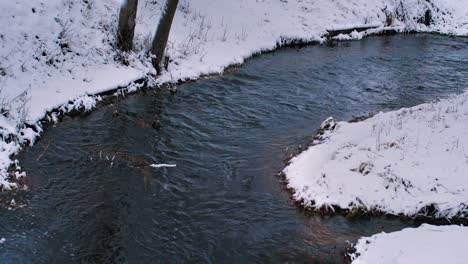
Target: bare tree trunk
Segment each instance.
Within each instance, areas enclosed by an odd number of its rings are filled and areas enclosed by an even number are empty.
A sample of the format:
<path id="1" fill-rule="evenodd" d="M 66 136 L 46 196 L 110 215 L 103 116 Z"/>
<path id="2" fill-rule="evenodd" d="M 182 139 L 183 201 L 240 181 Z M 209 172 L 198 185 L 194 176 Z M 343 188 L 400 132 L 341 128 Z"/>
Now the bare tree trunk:
<path id="1" fill-rule="evenodd" d="M 118 30 L 117 43 L 118 47 L 123 51 L 128 51 L 132 49 L 133 45 L 133 39 L 134 35 L 136 14 L 137 14 L 138 0 L 124 0 L 124 2 L 120 9 Z"/>
<path id="2" fill-rule="evenodd" d="M 157 69 L 157 74 L 160 74 L 162 68 L 161 65 L 167 43 L 173 20 L 178 4 L 179 0 L 166 0 L 165 7 L 160 19 L 160 21 L 155 35 L 152 43 L 151 54 L 153 56 L 152 61 L 153 66 Z"/>

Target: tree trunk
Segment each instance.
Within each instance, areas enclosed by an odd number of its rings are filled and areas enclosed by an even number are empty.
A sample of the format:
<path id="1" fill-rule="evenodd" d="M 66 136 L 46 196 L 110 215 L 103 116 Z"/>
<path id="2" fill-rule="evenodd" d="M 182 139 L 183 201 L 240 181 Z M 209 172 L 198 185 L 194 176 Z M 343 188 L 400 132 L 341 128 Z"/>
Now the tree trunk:
<path id="1" fill-rule="evenodd" d="M 158 27 L 152 43 L 151 54 L 153 56 L 152 63 L 156 70 L 158 75 L 160 74 L 162 67 L 161 68 L 162 61 L 169 36 L 174 16 L 177 9 L 178 4 L 179 0 L 166 0 L 165 7 L 160 19 Z"/>
<path id="2" fill-rule="evenodd" d="M 119 17 L 118 34 L 117 38 L 118 43 L 117 44 L 119 48 L 123 51 L 130 51 L 133 46 L 133 39 L 134 35 L 136 14 L 137 14 L 138 0 L 125 0 L 121 7 Z"/>

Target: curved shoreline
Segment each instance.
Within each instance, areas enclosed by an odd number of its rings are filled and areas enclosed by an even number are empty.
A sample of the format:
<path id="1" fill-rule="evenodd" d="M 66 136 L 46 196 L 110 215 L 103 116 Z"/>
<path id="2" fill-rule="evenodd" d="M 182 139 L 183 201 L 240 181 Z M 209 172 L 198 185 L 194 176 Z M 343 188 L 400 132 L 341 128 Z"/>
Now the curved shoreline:
<path id="1" fill-rule="evenodd" d="M 18 152 L 9 158 L 13 161 L 19 153 L 26 145 L 33 146 L 40 138 L 40 137 L 50 125 L 68 116 L 72 117 L 85 114 L 103 105 L 109 104 L 123 96 L 135 94 L 145 90 L 165 88 L 169 88 L 181 84 L 223 75 L 233 69 L 240 67 L 247 62 L 259 56 L 272 53 L 281 49 L 294 48 L 299 48 L 316 45 L 323 45 L 335 41 L 340 42 L 358 40 L 368 37 L 401 34 L 432 34 L 444 36 L 451 36 L 451 35 L 435 32 L 420 32 L 399 27 L 381 27 L 377 28 L 364 28 L 361 38 L 353 39 L 342 39 L 336 38 L 325 41 L 320 41 L 316 39 L 292 39 L 282 38 L 278 40 L 274 48 L 268 49 L 253 53 L 241 63 L 234 63 L 225 67 L 221 73 L 211 73 L 201 74 L 195 79 L 179 79 L 173 82 L 169 81 L 160 83 L 151 74 L 132 82 L 124 87 L 119 87 L 95 94 L 89 94 L 83 95 L 53 109 L 45 113 L 43 117 L 34 124 L 23 124 L 24 128 L 17 132 L 21 134 L 23 129 L 31 129 L 36 135 L 34 142 L 27 141 L 20 144 Z M 8 182 L 11 186 L 0 186 L 0 193 L 10 190 L 24 189 L 21 176 L 23 172 L 17 162 L 13 162 L 7 170 L 9 175 Z M 94 100 L 95 104 L 91 108 L 81 105 L 76 105 L 77 101 L 84 97 Z M 362 29 L 361 27 L 343 29 L 342 32 L 347 32 Z M 19 141 L 12 137 L 9 142 Z M 320 38 L 326 38 L 326 34 Z M 455 37 L 465 37 L 463 36 L 452 36 Z"/>

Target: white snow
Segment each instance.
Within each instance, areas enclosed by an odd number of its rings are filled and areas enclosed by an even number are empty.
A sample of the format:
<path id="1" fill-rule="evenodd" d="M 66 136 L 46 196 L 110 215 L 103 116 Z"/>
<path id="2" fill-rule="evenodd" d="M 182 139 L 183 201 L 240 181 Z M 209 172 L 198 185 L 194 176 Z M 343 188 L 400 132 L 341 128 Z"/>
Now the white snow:
<path id="1" fill-rule="evenodd" d="M 355 253 L 351 254 L 352 264 L 386 264 L 411 263 L 438 264 L 442 263 L 459 264 L 466 263 L 466 251 L 468 243 L 468 227 L 452 225 L 448 226 L 436 226 L 424 224 L 417 228 L 407 228 L 400 231 L 389 233 L 381 233 L 368 237 L 361 238 L 354 247 Z"/>
<path id="2" fill-rule="evenodd" d="M 312 209 L 338 207 L 351 210 L 359 208 L 369 211 L 375 210 L 391 214 L 402 214 L 410 216 L 423 215 L 441 217 L 467 216 L 468 185 L 468 92 L 443 100 L 385 113 L 380 113 L 369 119 L 358 123 L 338 122 L 333 129 L 326 131 L 316 143 L 318 143 L 291 160 L 291 164 L 283 170 L 289 182 L 288 186 L 294 190 L 294 199 L 303 202 L 304 206 Z M 434 206 L 435 216 L 423 209 L 428 206 Z M 334 122 L 329 119 L 324 123 L 333 127 Z"/>
<path id="3" fill-rule="evenodd" d="M 16 184 L 7 182 L 7 169 L 13 164 L 12 157 L 26 143 L 32 144 L 42 131 L 39 120 L 47 116 L 52 121 L 58 120 L 56 114 L 47 112 L 64 106 L 63 111 L 69 111 L 78 107 L 88 109 L 94 106 L 97 98 L 92 95 L 129 84 L 154 72 L 146 55 L 161 12 L 161 1 L 141 0 L 139 4 L 134 52 L 120 55 L 114 48 L 118 11 L 122 0 L 83 1 L 79 0 L 31 0 L 27 1 L 1 1 L 0 28 L 0 130 L 3 139 L 0 143 L 0 189 L 16 188 Z M 229 65 L 243 63 L 245 59 L 259 52 L 273 49 L 292 40 L 313 41 L 324 41 L 325 30 L 373 25 L 381 28 L 365 33 L 352 33 L 348 38 L 360 38 L 366 34 L 380 30 L 387 22 L 387 14 L 393 17 L 390 29 L 428 31 L 459 35 L 468 35 L 468 0 L 432 0 L 431 4 L 421 0 L 253 0 L 181 0 L 170 37 L 167 53 L 171 59 L 168 70 L 156 81 L 160 83 L 197 78 L 204 74 L 220 73 Z M 434 22 L 428 27 L 416 22 L 428 9 L 432 11 Z M 132 92 L 140 87 L 132 86 Z M 79 104 L 73 102 L 81 97 Z"/>

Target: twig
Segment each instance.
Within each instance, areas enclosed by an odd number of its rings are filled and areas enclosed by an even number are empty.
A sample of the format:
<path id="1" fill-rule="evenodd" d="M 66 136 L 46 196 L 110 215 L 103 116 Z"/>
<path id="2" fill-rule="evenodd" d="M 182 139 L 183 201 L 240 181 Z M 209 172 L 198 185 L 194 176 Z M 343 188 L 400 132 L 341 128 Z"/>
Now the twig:
<path id="1" fill-rule="evenodd" d="M 169 168 L 176 167 L 176 164 L 151 164 L 150 167 L 155 168 Z"/>
<path id="2" fill-rule="evenodd" d="M 51 142 L 51 140 L 48 141 L 48 142 L 41 153 L 40 154 L 36 159 L 36 161 L 40 161 L 39 160 L 45 153 L 49 147 L 49 146 Z"/>

